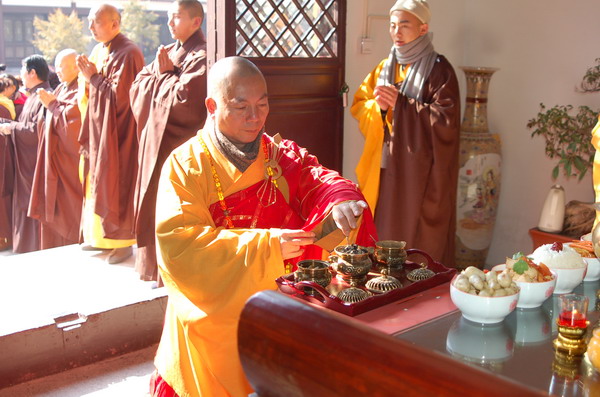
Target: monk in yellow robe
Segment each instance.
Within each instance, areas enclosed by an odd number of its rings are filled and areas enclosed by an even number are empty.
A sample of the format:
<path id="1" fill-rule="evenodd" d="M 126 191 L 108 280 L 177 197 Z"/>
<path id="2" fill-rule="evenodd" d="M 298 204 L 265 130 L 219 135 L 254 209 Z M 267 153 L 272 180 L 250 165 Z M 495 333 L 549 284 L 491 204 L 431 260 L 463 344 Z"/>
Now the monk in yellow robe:
<path id="1" fill-rule="evenodd" d="M 435 51 L 429 31 L 430 10 L 426 0 L 397 0 L 390 10 L 390 34 L 393 44 L 389 56 L 380 62 L 364 80 L 356 92 L 351 110 L 352 115 L 359 121 L 359 128 L 365 139 L 364 149 L 356 169 L 358 183 L 375 215 L 375 223 L 382 239 L 405 240 L 408 246 L 424 250 L 437 260 L 451 267 L 455 261 L 456 204 L 459 162 L 460 100 L 458 82 L 453 68 L 446 58 Z"/>
<path id="2" fill-rule="evenodd" d="M 254 64 L 242 57 L 227 57 L 216 62 L 208 73 L 206 106 L 208 115 L 204 128 L 194 137 L 173 151 L 163 167 L 158 191 L 156 229 L 159 252 L 159 270 L 169 295 L 163 333 L 155 360 L 157 372 L 151 383 L 152 396 L 225 396 L 247 396 L 251 391 L 240 363 L 237 350 L 237 325 L 244 303 L 252 294 L 265 289 L 276 289 L 275 278 L 291 271 L 290 263 L 303 258 L 322 258 L 324 247 L 331 249 L 348 237 L 351 242 L 372 246 L 377 237 L 367 205 L 356 185 L 320 165 L 315 157 L 291 141 L 266 135 L 264 127 L 269 108 L 266 83 L 262 74 Z"/>

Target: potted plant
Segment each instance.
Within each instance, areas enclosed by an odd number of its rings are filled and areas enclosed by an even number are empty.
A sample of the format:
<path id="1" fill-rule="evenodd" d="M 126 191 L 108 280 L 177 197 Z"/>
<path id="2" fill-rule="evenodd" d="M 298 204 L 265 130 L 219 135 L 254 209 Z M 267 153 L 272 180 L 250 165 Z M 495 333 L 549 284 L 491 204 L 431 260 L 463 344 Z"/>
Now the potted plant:
<path id="1" fill-rule="evenodd" d="M 528 121 L 527 127 L 532 130 L 531 136 L 541 136 L 546 140 L 545 153 L 551 159 L 559 159 L 552 172 L 552 179 L 557 178 L 562 167 L 565 177 L 578 177 L 580 181 L 592 166 L 595 150 L 591 143 L 591 132 L 598 120 L 598 113 L 587 106 L 579 106 L 577 113 L 572 113 L 574 107 L 570 105 L 557 105 L 549 109 L 541 102 L 539 112 L 536 117 Z M 597 65 L 589 68 L 586 72 L 578 89 L 579 92 L 590 93 L 600 91 L 600 57 L 596 61 Z"/>

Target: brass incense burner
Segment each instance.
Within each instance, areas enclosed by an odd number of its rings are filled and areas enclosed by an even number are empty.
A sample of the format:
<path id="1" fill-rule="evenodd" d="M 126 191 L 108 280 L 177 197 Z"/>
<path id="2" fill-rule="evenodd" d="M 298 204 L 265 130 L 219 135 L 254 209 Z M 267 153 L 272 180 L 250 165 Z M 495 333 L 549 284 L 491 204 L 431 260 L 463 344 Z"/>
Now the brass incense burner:
<path id="1" fill-rule="evenodd" d="M 337 294 L 337 297 L 344 302 L 349 303 L 356 303 L 361 301 L 371 296 L 368 292 L 362 289 L 357 287 L 356 281 L 352 280 L 350 283 L 351 287 L 344 289 Z"/>
<path id="2" fill-rule="evenodd" d="M 298 268 L 294 273 L 294 279 L 296 283 L 303 281 L 312 281 L 325 288 L 330 284 L 332 278 L 332 274 L 330 270 L 329 265 L 327 262 L 319 260 L 309 259 L 311 260 L 303 260 L 298 263 Z M 303 291 L 311 295 L 315 294 L 314 288 L 306 287 Z"/>
<path id="3" fill-rule="evenodd" d="M 401 269 L 407 258 L 407 253 L 405 249 L 406 245 L 406 241 L 385 240 L 375 242 L 375 246 L 373 250 L 373 256 L 378 266 L 384 266 Z"/>
<path id="4" fill-rule="evenodd" d="M 331 266 L 341 277 L 345 281 L 351 284 L 353 280 L 357 285 L 361 285 L 365 283 L 368 274 L 372 266 L 372 262 L 369 255 L 369 251 L 364 247 L 354 244 L 339 246 L 334 249 L 334 254 L 330 255 L 329 259 Z"/>
<path id="5" fill-rule="evenodd" d="M 381 272 L 381 276 L 373 278 L 366 282 L 366 288 L 371 292 L 377 294 L 381 294 L 402 287 L 402 283 L 396 278 L 388 275 L 388 270 L 384 268 Z"/>

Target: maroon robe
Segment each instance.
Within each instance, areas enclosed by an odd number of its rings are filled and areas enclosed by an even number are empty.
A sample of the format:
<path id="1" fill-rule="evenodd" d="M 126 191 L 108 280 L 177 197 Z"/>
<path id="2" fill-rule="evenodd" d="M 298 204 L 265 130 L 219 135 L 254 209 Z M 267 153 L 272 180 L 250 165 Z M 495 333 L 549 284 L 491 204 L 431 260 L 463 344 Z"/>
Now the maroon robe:
<path id="1" fill-rule="evenodd" d="M 129 101 L 129 90 L 137 74 L 144 65 L 144 59 L 141 51 L 137 45 L 120 33 L 110 42 L 105 44 L 109 47 L 109 54 L 105 66 L 90 78 L 87 110 L 79 139 L 85 160 L 85 170 L 90 176 L 91 193 L 95 200 L 94 212 L 101 218 L 105 238 L 123 240 L 134 239 L 133 195 L 138 166 L 137 157 L 138 143 L 135 120 L 131 112 Z"/>
<path id="2" fill-rule="evenodd" d="M 169 57 L 175 66 L 175 72 L 160 73 L 157 60 L 146 66 L 138 75 L 132 86 L 130 93 L 132 111 L 137 121 L 139 141 L 139 168 L 137 178 L 134 204 L 135 208 L 136 235 L 138 248 L 135 267 L 143 280 L 157 280 L 158 273 L 156 257 L 155 234 L 155 212 L 158 184 L 161 168 L 171 151 L 195 135 L 202 125 L 206 117 L 204 102 L 206 95 L 206 42 L 200 29 L 178 48 L 177 42 L 167 47 Z"/>
<path id="3" fill-rule="evenodd" d="M 41 248 L 43 249 L 77 243 L 79 239 L 79 230 L 83 197 L 82 185 L 79 179 L 79 147 L 78 138 L 81 126 L 81 116 L 77 101 L 77 95 L 78 89 L 77 78 L 71 82 L 59 84 L 54 93 L 57 99 L 50 103 L 45 115 L 45 125 L 41 135 L 37 157 L 37 162 L 33 180 L 31 200 L 29 207 L 29 216 L 41 221 Z"/>
<path id="4" fill-rule="evenodd" d="M 35 251 L 40 249 L 40 226 L 38 221 L 27 216 L 27 212 L 30 199 L 32 182 L 36 164 L 38 144 L 38 134 L 42 131 L 44 118 L 44 108 L 37 93 L 37 89 L 42 88 L 51 91 L 50 85 L 45 81 L 29 90 L 30 94 L 17 121 L 13 121 L 2 119 L 0 122 L 10 122 L 11 140 L 14 150 L 14 176 L 12 206 L 13 236 L 13 252 L 20 253 Z"/>
<path id="5" fill-rule="evenodd" d="M 443 56 L 439 56 L 423 88 L 422 103 L 400 94 L 394 108 L 392 147 L 393 152 L 388 161 L 387 168 L 382 169 L 375 220 L 380 239 L 406 240 L 407 246 L 424 250 L 436 260 L 447 266 L 454 266 L 455 260 L 456 201 L 459 162 L 460 100 L 458 82 L 452 66 Z"/>
<path id="6" fill-rule="evenodd" d="M 9 136 L 0 136 L 0 249 L 4 249 L 10 247 L 12 239 L 12 190 L 14 178 L 13 152 L 12 144 Z"/>

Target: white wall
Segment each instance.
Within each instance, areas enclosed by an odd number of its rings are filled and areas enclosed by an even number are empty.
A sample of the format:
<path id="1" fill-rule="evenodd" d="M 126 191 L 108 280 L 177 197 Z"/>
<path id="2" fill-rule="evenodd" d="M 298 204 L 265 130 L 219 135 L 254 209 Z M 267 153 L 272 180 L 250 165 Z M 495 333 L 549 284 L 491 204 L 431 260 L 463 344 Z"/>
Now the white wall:
<path id="1" fill-rule="evenodd" d="M 503 0 L 429 0 L 432 12 L 430 28 L 434 35 L 434 49 L 446 56 L 455 67 L 461 88 L 462 107 L 464 108 L 465 79 L 458 65 L 500 67 L 492 78 L 490 86 L 488 112 L 490 131 L 499 134 L 502 141 L 503 160 L 500 201 L 494 235 L 487 262 L 491 264 L 502 263 L 505 257 L 517 251 L 531 252 L 531 243 L 528 230 L 537 225 L 543 202 L 552 184 L 551 173 L 555 163 L 545 156 L 543 138 L 531 138 L 526 123 L 538 113 L 540 101 L 551 107 L 557 104 L 587 105 L 595 109 L 600 109 L 600 94 L 580 94 L 574 90 L 588 67 L 595 66 L 595 59 L 600 57 L 600 0 Z M 366 74 L 389 53 L 390 45 L 387 19 L 375 19 L 368 35 L 374 40 L 373 53 L 369 55 L 360 54 L 359 45 L 367 15 L 387 15 L 393 0 L 348 0 L 347 59 L 346 78 L 352 95 Z M 361 153 L 363 141 L 355 121 L 347 109 L 345 117 L 344 172 L 346 177 L 356 180 L 354 170 Z M 565 187 L 567 200 L 594 201 L 591 173 L 580 182 L 559 177 L 557 181 Z"/>

